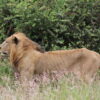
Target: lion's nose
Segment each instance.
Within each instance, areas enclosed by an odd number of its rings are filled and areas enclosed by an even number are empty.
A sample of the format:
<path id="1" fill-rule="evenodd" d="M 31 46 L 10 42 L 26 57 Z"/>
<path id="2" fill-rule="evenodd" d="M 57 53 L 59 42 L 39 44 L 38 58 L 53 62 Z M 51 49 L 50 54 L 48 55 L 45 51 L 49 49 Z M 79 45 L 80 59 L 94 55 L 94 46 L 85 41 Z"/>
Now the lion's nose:
<path id="1" fill-rule="evenodd" d="M 7 52 L 3 52 L 4 55 L 7 55 Z"/>

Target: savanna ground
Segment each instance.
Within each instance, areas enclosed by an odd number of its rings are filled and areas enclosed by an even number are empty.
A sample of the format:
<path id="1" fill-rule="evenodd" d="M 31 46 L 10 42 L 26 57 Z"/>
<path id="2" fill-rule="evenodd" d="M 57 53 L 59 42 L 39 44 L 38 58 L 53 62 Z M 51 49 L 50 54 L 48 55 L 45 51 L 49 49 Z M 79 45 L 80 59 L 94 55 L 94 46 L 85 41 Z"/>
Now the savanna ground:
<path id="1" fill-rule="evenodd" d="M 99 95 L 100 89 L 100 80 L 98 79 L 93 83 L 92 84 L 88 84 L 84 83 L 81 81 L 77 80 L 77 79 L 73 74 L 67 75 L 63 75 L 59 73 L 57 74 L 58 80 L 52 79 L 53 80 L 49 79 L 45 74 L 42 78 L 41 76 L 42 80 L 37 77 L 38 82 L 34 81 L 34 80 L 26 84 L 27 83 L 20 84 L 20 82 L 14 79 L 14 75 L 12 70 L 8 62 L 8 61 L 4 60 L 6 61 L 1 62 L 3 61 L 0 62 L 0 100 L 100 100 L 100 93 Z"/>

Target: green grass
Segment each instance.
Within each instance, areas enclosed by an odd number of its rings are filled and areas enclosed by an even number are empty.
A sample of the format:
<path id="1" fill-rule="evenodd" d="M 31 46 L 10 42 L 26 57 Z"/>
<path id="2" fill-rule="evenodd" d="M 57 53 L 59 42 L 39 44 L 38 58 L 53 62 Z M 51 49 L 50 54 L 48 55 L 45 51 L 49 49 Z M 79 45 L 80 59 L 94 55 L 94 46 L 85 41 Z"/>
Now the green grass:
<path id="1" fill-rule="evenodd" d="M 13 76 L 12 71 L 9 65 L 10 64 L 5 61 L 1 63 L 0 64 L 0 100 L 100 100 L 100 80 L 95 81 L 93 84 L 86 84 L 75 79 L 76 78 L 72 76 L 74 75 L 68 76 L 64 76 L 60 79 L 57 81 L 52 81 L 46 82 L 44 81 L 40 83 L 36 83 L 32 81 L 33 82 L 21 84 L 20 85 L 19 81 L 13 81 Z"/>
<path id="2" fill-rule="evenodd" d="M 11 67 L 10 66 L 10 65 L 6 59 L 2 61 L 0 61 L 0 85 L 5 85 L 7 80 L 6 81 L 7 77 L 10 79 L 10 80 L 14 78 L 13 71 Z"/>

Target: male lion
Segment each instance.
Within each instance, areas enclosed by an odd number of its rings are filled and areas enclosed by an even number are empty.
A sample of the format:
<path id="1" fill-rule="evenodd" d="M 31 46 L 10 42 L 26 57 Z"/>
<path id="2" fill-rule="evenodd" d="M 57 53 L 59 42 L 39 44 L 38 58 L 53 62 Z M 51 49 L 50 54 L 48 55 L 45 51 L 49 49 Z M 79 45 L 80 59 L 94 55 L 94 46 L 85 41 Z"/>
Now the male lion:
<path id="1" fill-rule="evenodd" d="M 83 79 L 87 81 L 90 81 L 93 77 L 97 71 L 100 67 L 100 55 L 97 53 L 93 51 L 89 50 L 85 48 L 69 50 L 60 50 L 56 51 L 42 52 L 42 50 L 40 46 L 36 43 L 32 41 L 23 34 L 24 33 L 17 32 L 5 40 L 1 45 L 1 53 L 8 55 L 11 63 L 14 69 L 19 73 L 20 73 L 21 79 L 27 78 L 25 79 L 31 79 L 33 76 L 33 74 L 41 74 L 44 72 L 61 71 L 63 70 L 67 72 L 72 72 L 79 76 Z"/>

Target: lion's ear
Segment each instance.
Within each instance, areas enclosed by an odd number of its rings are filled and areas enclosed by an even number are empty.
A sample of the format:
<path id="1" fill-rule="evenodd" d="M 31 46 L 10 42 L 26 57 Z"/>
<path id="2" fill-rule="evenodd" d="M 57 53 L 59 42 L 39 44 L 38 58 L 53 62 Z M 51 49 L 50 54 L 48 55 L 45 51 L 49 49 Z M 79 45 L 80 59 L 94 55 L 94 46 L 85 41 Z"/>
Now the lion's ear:
<path id="1" fill-rule="evenodd" d="M 16 44 L 18 44 L 19 40 L 17 37 L 13 37 L 13 42 Z"/>

